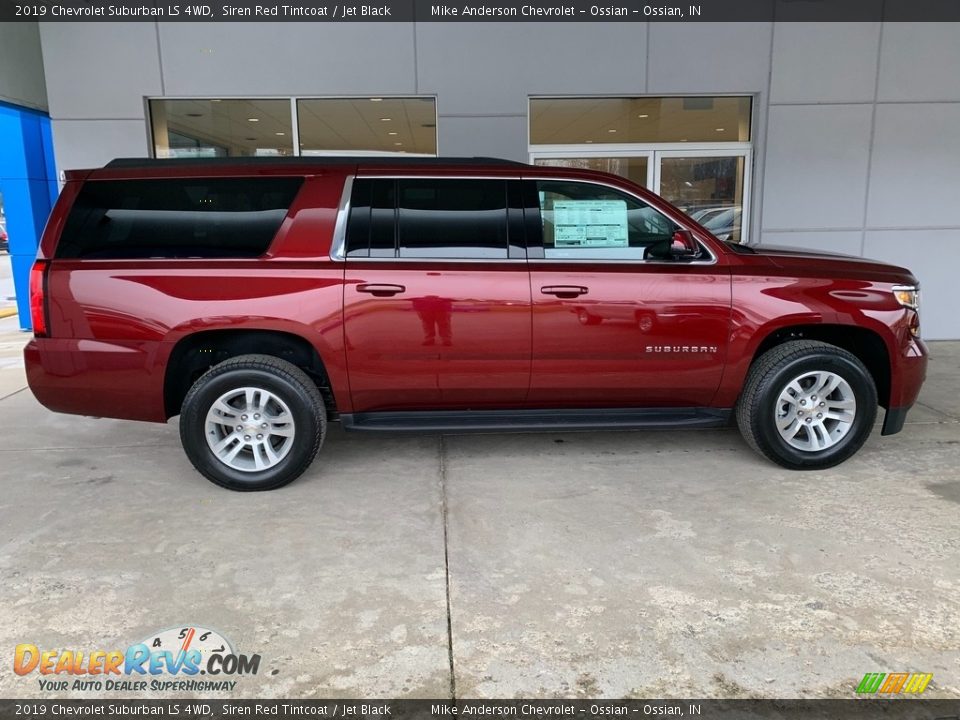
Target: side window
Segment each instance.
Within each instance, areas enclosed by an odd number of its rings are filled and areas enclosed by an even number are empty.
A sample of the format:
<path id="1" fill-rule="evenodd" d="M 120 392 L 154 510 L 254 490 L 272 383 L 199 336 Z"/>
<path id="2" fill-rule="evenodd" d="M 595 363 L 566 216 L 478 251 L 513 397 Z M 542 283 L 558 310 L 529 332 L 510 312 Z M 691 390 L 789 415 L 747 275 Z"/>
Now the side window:
<path id="1" fill-rule="evenodd" d="M 172 180 L 89 181 L 84 184 L 71 210 L 55 254 L 62 258 L 121 258 L 256 257 L 266 252 L 302 183 L 302 178 L 189 178 Z"/>
<path id="2" fill-rule="evenodd" d="M 398 257 L 405 258 L 502 259 L 508 258 L 507 234 L 507 183 L 503 180 L 419 179 L 402 179 L 397 181 L 398 211 Z"/>
<path id="3" fill-rule="evenodd" d="M 580 182 L 556 181 L 537 181 L 544 252 L 545 258 L 594 260 L 602 259 L 643 260 L 668 252 L 673 233 L 680 228 L 672 221 L 638 199 L 607 187 Z"/>
<path id="4" fill-rule="evenodd" d="M 346 253 L 347 257 L 394 257 L 396 244 L 395 235 L 395 213 L 396 181 L 387 179 L 356 179 L 354 184 L 351 196 L 350 213 L 347 226 Z"/>

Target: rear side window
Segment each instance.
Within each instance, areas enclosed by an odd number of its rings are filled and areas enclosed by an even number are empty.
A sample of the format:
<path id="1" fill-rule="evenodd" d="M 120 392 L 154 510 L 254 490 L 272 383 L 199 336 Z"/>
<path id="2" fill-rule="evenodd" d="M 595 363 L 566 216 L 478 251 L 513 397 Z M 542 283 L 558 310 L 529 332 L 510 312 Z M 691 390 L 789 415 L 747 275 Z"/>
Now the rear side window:
<path id="1" fill-rule="evenodd" d="M 67 220 L 55 255 L 61 258 L 118 258 L 257 257 L 267 250 L 302 183 L 302 178 L 182 179 L 111 181 L 89 181 L 82 187 Z"/>
<path id="2" fill-rule="evenodd" d="M 348 224 L 346 249 L 348 257 L 386 257 L 452 259 L 506 259 L 508 255 L 508 183 L 504 180 L 437 179 L 359 179 L 355 181 L 351 201 L 351 212 Z"/>
<path id="3" fill-rule="evenodd" d="M 395 223 L 396 203 L 395 197 L 396 185 L 395 180 L 369 180 L 361 179 L 355 181 L 351 198 L 351 209 L 347 229 L 347 256 L 362 257 L 395 257 L 396 253 Z"/>
<path id="4" fill-rule="evenodd" d="M 398 184 L 398 241 L 399 257 L 506 259 L 508 255 L 507 244 L 507 213 L 506 180 L 400 180 Z"/>

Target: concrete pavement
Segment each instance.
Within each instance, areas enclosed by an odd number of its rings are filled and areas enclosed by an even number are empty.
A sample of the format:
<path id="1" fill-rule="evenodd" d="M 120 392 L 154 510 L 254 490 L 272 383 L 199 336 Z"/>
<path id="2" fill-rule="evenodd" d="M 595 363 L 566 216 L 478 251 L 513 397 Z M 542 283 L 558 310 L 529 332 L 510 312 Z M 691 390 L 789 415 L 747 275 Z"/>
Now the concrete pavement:
<path id="1" fill-rule="evenodd" d="M 960 399 L 960 343 L 932 343 L 931 375 L 903 433 L 882 439 L 877 430 L 864 450 L 843 466 L 821 473 L 789 473 L 752 454 L 734 430 L 425 437 L 374 437 L 331 431 L 317 462 L 301 479 L 281 491 L 243 495 L 219 489 L 194 472 L 180 450 L 175 421 L 165 426 L 55 415 L 40 407 L 25 387 L 17 352 L 25 339 L 12 318 L 0 321 L 0 603 L 1 697 L 84 697 L 83 693 L 42 692 L 35 676 L 19 677 L 8 670 L 14 645 L 30 641 L 45 648 L 108 649 L 125 647 L 165 628 L 193 624 L 218 629 L 243 652 L 263 655 L 259 674 L 240 678 L 232 697 L 538 697 L 849 697 L 865 672 L 922 671 L 935 674 L 927 696 L 960 698 Z"/>
<path id="2" fill-rule="evenodd" d="M 0 320 L 4 319 L 11 316 L 16 312 L 15 295 L 10 257 L 8 253 L 0 253 Z M 4 354 L 0 349 L 0 357 Z"/>

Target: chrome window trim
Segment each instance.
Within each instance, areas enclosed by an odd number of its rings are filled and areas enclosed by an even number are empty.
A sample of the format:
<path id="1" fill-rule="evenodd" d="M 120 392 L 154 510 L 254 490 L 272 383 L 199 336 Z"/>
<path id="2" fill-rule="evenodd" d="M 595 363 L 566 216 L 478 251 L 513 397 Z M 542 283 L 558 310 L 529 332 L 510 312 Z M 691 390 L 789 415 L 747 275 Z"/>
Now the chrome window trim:
<path id="1" fill-rule="evenodd" d="M 525 179 L 518 176 L 509 174 L 499 175 L 473 175 L 463 176 L 459 175 L 425 174 L 364 174 L 359 179 L 378 179 L 401 180 L 415 180 L 419 179 L 426 180 L 501 180 L 505 181 Z"/>
<path id="2" fill-rule="evenodd" d="M 425 263 L 502 263 L 537 262 L 579 264 L 610 264 L 619 265 L 630 264 L 663 265 L 673 267 L 695 265 L 712 265 L 717 263 L 717 257 L 708 246 L 697 240 L 704 252 L 708 255 L 709 259 L 684 261 L 653 260 L 552 258 L 505 258 L 501 259 L 441 258 L 358 257 L 353 259 L 358 262 Z M 585 180 L 573 177 L 533 175 L 454 175 L 432 174 L 379 174 L 375 175 L 362 175 L 360 179 L 386 179 L 390 180 L 413 179 L 486 180 L 522 180 L 568 182 L 601 186 L 626 195 L 649 207 L 684 229 L 690 231 L 684 223 L 677 223 L 658 209 L 648 204 L 644 199 L 617 186 L 600 180 Z M 352 174 L 346 178 L 335 225 L 330 255 L 333 261 L 345 262 L 346 225 L 349 214 L 353 183 L 358 176 Z"/>
<path id="3" fill-rule="evenodd" d="M 353 183 L 356 175 L 348 175 L 345 179 L 337 216 L 335 221 L 333 237 L 331 245 L 330 256 L 332 260 L 342 262 L 345 258 L 346 227 L 349 214 Z"/>
<path id="4" fill-rule="evenodd" d="M 404 264 L 417 263 L 464 264 L 462 263 L 479 264 L 487 264 L 526 263 L 530 260 L 526 258 L 504 258 L 500 259 L 490 258 L 457 258 L 453 257 L 441 258 L 432 257 L 428 258 L 413 258 L 409 257 L 405 258 L 389 257 L 365 257 L 360 256 L 350 258 L 350 263 L 364 263 L 368 262 L 379 263 L 399 263 Z M 343 261 L 342 257 L 338 260 Z"/>

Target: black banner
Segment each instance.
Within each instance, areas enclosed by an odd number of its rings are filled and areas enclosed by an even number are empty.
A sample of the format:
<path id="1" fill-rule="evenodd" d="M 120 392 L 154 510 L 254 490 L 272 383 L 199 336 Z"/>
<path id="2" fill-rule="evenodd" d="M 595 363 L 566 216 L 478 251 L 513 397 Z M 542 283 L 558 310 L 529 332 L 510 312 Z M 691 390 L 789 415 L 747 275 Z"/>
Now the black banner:
<path id="1" fill-rule="evenodd" d="M 610 0 L 601 4 L 588 0 L 490 0 L 370 0 L 366 2 L 328 0 L 232 0 L 228 2 L 166 2 L 158 0 L 0 0 L 0 21 L 79 22 L 129 21 L 250 22 L 499 22 L 671 22 L 814 21 L 820 22 L 867 21 L 905 21 L 960 22 L 960 0 L 659 0 L 652 2 L 636 0 Z"/>
<path id="2" fill-rule="evenodd" d="M 183 720 L 255 717 L 283 720 L 295 718 L 362 718 L 366 720 L 390 718 L 428 719 L 479 718 L 519 718 L 529 720 L 547 720 L 555 718 L 679 718 L 773 720 L 960 720 L 960 700 L 899 698 L 887 700 L 866 699 L 852 700 L 663 700 L 647 699 L 625 700 L 397 700 L 129 700 L 0 700 L 0 719 L 31 718 L 38 720 L 73 718 L 124 718 L 159 717 Z"/>

